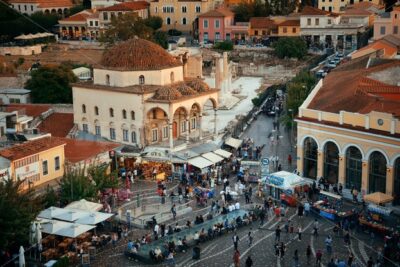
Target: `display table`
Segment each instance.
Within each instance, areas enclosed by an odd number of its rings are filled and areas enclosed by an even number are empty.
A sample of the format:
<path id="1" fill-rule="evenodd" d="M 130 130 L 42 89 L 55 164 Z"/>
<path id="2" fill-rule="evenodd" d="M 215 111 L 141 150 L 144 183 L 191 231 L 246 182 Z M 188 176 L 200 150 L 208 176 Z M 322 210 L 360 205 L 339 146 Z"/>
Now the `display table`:
<path id="1" fill-rule="evenodd" d="M 359 218 L 359 223 L 364 226 L 366 226 L 382 234 L 386 234 L 392 232 L 394 229 L 383 225 L 383 224 L 372 221 L 369 221 L 362 217 Z"/>
<path id="2" fill-rule="evenodd" d="M 327 207 L 323 205 L 324 201 L 318 201 L 313 204 L 313 208 L 319 210 L 319 215 L 326 218 L 333 220 L 344 218 L 353 215 L 353 212 L 351 211 L 340 211 L 330 208 Z"/>

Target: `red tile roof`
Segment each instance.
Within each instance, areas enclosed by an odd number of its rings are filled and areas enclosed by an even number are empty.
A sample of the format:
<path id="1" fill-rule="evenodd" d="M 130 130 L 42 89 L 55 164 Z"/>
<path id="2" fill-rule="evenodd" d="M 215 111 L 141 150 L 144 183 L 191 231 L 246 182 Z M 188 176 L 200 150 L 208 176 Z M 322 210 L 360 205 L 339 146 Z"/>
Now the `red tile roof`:
<path id="1" fill-rule="evenodd" d="M 24 143 L 13 146 L 0 151 L 0 156 L 5 158 L 11 161 L 13 161 L 37 154 L 44 151 L 60 146 L 65 145 L 66 142 L 57 138 L 49 137 L 45 137 L 36 140 L 28 141 Z"/>
<path id="2" fill-rule="evenodd" d="M 286 20 L 281 23 L 277 25 L 279 26 L 300 26 L 300 20 Z"/>
<path id="3" fill-rule="evenodd" d="M 250 24 L 251 28 L 271 28 L 276 26 L 275 22 L 269 18 L 267 17 L 253 17 L 251 18 L 250 19 Z"/>
<path id="4" fill-rule="evenodd" d="M 300 14 L 302 15 L 309 16 L 339 16 L 339 14 L 334 13 L 326 11 L 324 11 L 320 9 L 313 7 L 309 6 L 305 6 L 302 10 Z"/>
<path id="5" fill-rule="evenodd" d="M 65 18 L 61 20 L 59 20 L 59 23 L 66 22 L 86 22 L 86 19 L 93 15 L 92 11 L 89 8 L 88 10 L 84 10 L 80 12 L 69 17 Z"/>
<path id="6" fill-rule="evenodd" d="M 21 111 L 23 115 L 24 114 L 28 116 L 37 117 L 41 115 L 43 113 L 47 111 L 51 108 L 51 105 L 43 104 L 10 104 L 5 107 L 5 112 Z"/>
<path id="7" fill-rule="evenodd" d="M 364 58 L 357 60 L 353 60 L 347 63 L 333 71 L 324 78 L 322 87 L 318 92 L 309 105 L 308 108 L 327 112 L 338 113 L 343 110 L 344 111 L 366 114 L 375 111 L 390 113 L 400 118 L 400 102 L 397 96 L 400 96 L 400 87 L 372 79 L 370 75 L 381 71 L 400 67 L 400 60 L 394 60 L 387 63 L 378 64 L 368 68 L 362 66 L 361 62 L 365 62 Z"/>
<path id="8" fill-rule="evenodd" d="M 99 11 L 133 11 L 140 10 L 148 8 L 150 4 L 148 2 L 144 1 L 137 1 L 133 2 L 125 2 L 111 6 L 103 8 L 100 8 Z"/>
<path id="9" fill-rule="evenodd" d="M 11 4 L 18 3 L 24 3 L 39 4 L 37 5 L 41 8 L 47 8 L 68 7 L 72 7 L 73 5 L 72 1 L 70 0 L 11 0 L 9 1 Z"/>
<path id="10" fill-rule="evenodd" d="M 114 149 L 121 145 L 108 142 L 99 142 L 82 140 L 66 138 L 58 138 L 66 143 L 65 150 L 65 156 L 66 160 L 72 163 L 76 163 L 85 160 L 94 158 L 100 154 Z"/>
<path id="11" fill-rule="evenodd" d="M 50 133 L 52 136 L 57 137 L 66 137 L 74 125 L 73 118 L 73 114 L 71 113 L 54 113 L 49 116 L 43 121 L 42 121 L 38 127 L 39 131 L 45 133 Z"/>
<path id="12" fill-rule="evenodd" d="M 234 16 L 234 13 L 230 10 L 226 8 L 218 8 L 220 9 L 211 10 L 207 12 L 200 15 L 199 17 L 225 17 Z"/>

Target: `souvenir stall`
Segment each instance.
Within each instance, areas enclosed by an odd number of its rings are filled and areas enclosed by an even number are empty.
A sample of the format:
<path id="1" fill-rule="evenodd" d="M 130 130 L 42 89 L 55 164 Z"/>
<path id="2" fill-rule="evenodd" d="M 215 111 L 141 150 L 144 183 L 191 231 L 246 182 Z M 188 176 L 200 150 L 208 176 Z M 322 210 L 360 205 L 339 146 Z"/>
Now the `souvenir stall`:
<path id="1" fill-rule="evenodd" d="M 163 181 L 172 175 L 171 159 L 165 150 L 153 149 L 150 148 L 142 154 L 142 158 L 141 163 L 137 165 L 139 172 L 144 179 L 155 179 L 158 181 Z"/>
<path id="2" fill-rule="evenodd" d="M 224 144 L 224 148 L 229 151 L 236 155 L 237 150 L 240 148 L 243 142 L 243 140 L 234 138 L 233 137 L 229 137 L 225 140 Z"/>
<path id="3" fill-rule="evenodd" d="M 211 161 L 210 161 L 203 157 L 199 156 L 194 158 L 188 160 L 188 164 L 193 167 L 197 169 L 193 171 L 201 172 L 199 173 L 204 174 L 205 174 L 209 171 L 209 167 L 215 164 Z"/>
<path id="4" fill-rule="evenodd" d="M 242 173 L 245 182 L 256 183 L 257 183 L 261 176 L 261 165 L 260 161 L 256 161 L 242 160 L 240 163 L 241 169 L 243 173 Z"/>
<path id="5" fill-rule="evenodd" d="M 393 201 L 393 197 L 389 195 L 379 192 L 374 193 L 370 194 L 364 196 L 364 202 L 368 203 L 367 210 L 359 216 L 359 222 L 362 227 L 383 234 L 388 234 L 394 231 L 393 227 L 388 226 L 386 221 L 387 217 L 392 213 L 392 209 L 384 206 L 384 204 L 389 203 Z"/>
<path id="6" fill-rule="evenodd" d="M 298 199 L 298 195 L 306 191 L 310 188 L 310 181 L 304 179 L 296 174 L 284 171 L 279 171 L 281 172 L 272 173 L 261 179 L 261 183 L 263 184 L 266 195 L 271 197 L 282 201 L 291 206 L 296 206 Z"/>
<path id="7" fill-rule="evenodd" d="M 350 210 L 343 210 L 342 201 L 342 197 L 339 195 L 324 191 L 320 190 L 320 200 L 316 201 L 313 205 L 313 209 L 314 209 L 318 212 L 320 216 L 331 220 L 341 220 L 345 218 L 353 215 L 353 212 Z"/>

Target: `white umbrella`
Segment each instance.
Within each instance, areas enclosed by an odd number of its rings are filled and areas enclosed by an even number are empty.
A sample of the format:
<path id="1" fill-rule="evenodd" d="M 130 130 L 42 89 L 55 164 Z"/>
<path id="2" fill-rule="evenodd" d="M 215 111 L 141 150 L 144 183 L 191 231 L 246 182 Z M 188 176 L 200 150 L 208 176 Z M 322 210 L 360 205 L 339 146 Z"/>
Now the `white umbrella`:
<path id="1" fill-rule="evenodd" d="M 25 258 L 24 254 L 25 252 L 23 246 L 20 246 L 19 253 L 19 267 L 25 267 Z"/>
<path id="2" fill-rule="evenodd" d="M 84 233 L 96 227 L 94 226 L 85 225 L 79 224 L 70 224 L 69 222 L 69 226 L 64 228 L 63 228 L 54 234 L 66 237 L 75 238 L 83 233 Z"/>
<path id="3" fill-rule="evenodd" d="M 113 216 L 113 214 L 97 212 L 95 212 L 88 215 L 82 217 L 77 220 L 76 223 L 90 225 L 95 225 L 99 223 L 104 221 Z"/>
<path id="4" fill-rule="evenodd" d="M 80 218 L 89 214 L 91 213 L 77 210 L 73 210 L 65 209 L 64 211 L 66 212 L 62 213 L 61 213 L 54 216 L 53 218 L 65 221 L 73 222 Z"/>
<path id="5" fill-rule="evenodd" d="M 99 203 L 91 202 L 84 199 L 77 201 L 71 203 L 64 208 L 69 209 L 76 209 L 86 211 L 98 211 L 102 209 L 103 207 L 103 205 Z"/>
<path id="6" fill-rule="evenodd" d="M 48 219 L 52 219 L 57 215 L 64 213 L 68 212 L 67 211 L 63 209 L 55 207 L 51 207 L 49 208 L 44 210 L 39 213 L 38 217 L 41 218 Z"/>
<path id="7" fill-rule="evenodd" d="M 36 241 L 40 248 L 41 245 L 42 237 L 42 235 L 41 226 L 39 222 L 38 222 L 36 226 Z"/>
<path id="8" fill-rule="evenodd" d="M 36 226 L 35 222 L 33 222 L 31 223 L 30 232 L 30 244 L 34 244 L 35 242 L 35 240 Z"/>

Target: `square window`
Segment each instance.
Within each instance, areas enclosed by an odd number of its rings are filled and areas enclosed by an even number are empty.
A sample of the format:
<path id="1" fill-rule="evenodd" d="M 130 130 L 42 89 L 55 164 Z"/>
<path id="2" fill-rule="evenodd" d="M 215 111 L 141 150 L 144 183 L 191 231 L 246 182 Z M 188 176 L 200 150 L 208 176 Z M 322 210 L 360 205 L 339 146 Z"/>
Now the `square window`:
<path id="1" fill-rule="evenodd" d="M 100 136 L 101 136 L 101 130 L 100 126 L 95 126 L 95 135 Z"/>
<path id="2" fill-rule="evenodd" d="M 48 164 L 47 160 L 46 160 L 42 162 L 42 169 L 43 175 L 47 175 L 48 173 Z"/>
<path id="3" fill-rule="evenodd" d="M 58 170 L 60 170 L 60 157 L 58 156 L 54 158 L 55 162 L 55 168 L 56 172 Z"/>
<path id="4" fill-rule="evenodd" d="M 111 140 L 115 140 L 116 139 L 116 135 L 115 130 L 114 128 L 110 128 L 110 138 Z"/>
<path id="5" fill-rule="evenodd" d="M 152 142 L 157 142 L 158 138 L 158 129 L 152 129 Z"/>

